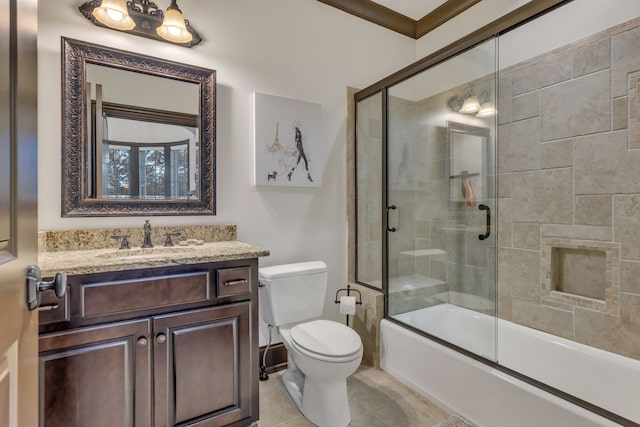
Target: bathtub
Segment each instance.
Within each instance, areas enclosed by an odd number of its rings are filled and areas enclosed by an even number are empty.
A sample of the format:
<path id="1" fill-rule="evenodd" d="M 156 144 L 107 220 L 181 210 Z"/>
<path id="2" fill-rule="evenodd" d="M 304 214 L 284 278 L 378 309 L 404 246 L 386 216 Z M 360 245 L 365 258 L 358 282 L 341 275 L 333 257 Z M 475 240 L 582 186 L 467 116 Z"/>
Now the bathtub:
<path id="1" fill-rule="evenodd" d="M 640 362 L 635 360 L 597 349 L 457 306 L 447 303 L 393 316 L 419 329 L 428 330 L 438 336 L 493 360 L 497 359 L 501 365 L 592 403 L 636 423 L 640 423 Z M 451 412 L 459 414 L 480 427 L 571 427 L 618 426 L 614 422 L 544 391 L 488 365 L 473 359 L 387 320 L 381 322 L 381 367 L 390 374 Z M 498 346 L 494 340 L 496 328 L 498 332 Z"/>

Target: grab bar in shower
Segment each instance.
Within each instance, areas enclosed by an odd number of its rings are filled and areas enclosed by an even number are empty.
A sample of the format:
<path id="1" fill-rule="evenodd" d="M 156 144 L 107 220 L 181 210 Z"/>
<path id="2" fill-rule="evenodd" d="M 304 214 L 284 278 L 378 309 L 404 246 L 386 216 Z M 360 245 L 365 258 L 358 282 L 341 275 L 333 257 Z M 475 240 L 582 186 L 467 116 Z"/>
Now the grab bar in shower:
<path id="1" fill-rule="evenodd" d="M 480 209 L 478 210 L 486 210 L 486 231 L 484 234 L 480 234 L 478 237 L 481 241 L 486 239 L 490 236 L 491 218 L 491 212 L 490 207 L 484 204 L 480 204 L 478 208 Z"/>
<path id="2" fill-rule="evenodd" d="M 397 208 L 396 205 L 391 205 L 386 207 L 386 230 L 389 232 L 395 232 L 398 230 L 394 227 L 389 227 L 389 212 L 390 210 L 394 210 Z"/>

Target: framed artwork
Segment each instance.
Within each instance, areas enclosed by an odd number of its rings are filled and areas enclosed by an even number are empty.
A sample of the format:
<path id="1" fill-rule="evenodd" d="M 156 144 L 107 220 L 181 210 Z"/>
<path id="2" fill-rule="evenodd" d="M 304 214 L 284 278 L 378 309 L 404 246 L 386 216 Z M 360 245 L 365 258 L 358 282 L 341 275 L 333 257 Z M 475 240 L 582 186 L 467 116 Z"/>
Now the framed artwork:
<path id="1" fill-rule="evenodd" d="M 265 94 L 255 92 L 254 100 L 255 186 L 321 187 L 325 159 L 324 146 L 321 139 L 321 105 L 313 103 Z"/>

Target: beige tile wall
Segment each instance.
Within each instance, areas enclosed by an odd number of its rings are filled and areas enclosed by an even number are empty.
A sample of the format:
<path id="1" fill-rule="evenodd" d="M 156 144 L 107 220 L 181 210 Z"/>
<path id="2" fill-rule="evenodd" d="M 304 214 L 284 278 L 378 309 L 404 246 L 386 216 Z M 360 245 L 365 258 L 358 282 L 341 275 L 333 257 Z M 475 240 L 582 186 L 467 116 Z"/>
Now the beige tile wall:
<path id="1" fill-rule="evenodd" d="M 381 271 L 381 236 L 369 233 L 372 228 L 369 219 L 369 198 L 365 197 L 358 199 L 358 206 L 365 206 L 366 215 L 356 216 L 356 201 L 354 197 L 357 178 L 355 174 L 356 158 L 355 154 L 356 134 L 355 122 L 356 110 L 354 98 L 357 89 L 349 87 L 347 91 L 348 118 L 347 143 L 347 151 L 346 155 L 348 175 L 347 188 L 348 246 L 348 281 L 353 288 L 361 292 L 362 304 L 356 306 L 356 314 L 351 317 L 351 325 L 361 338 L 363 343 L 363 365 L 379 368 L 380 335 L 379 328 L 380 322 L 384 316 L 384 294 L 380 291 L 356 284 L 356 256 L 362 256 L 358 261 L 360 280 L 380 281 Z M 372 99 L 370 103 L 366 103 L 358 124 L 363 127 L 357 132 L 361 136 L 366 135 L 367 143 L 371 145 L 381 144 L 381 134 L 375 130 L 376 126 L 381 127 L 381 123 L 372 123 L 380 114 L 375 114 L 375 106 L 377 99 Z M 356 221 L 367 230 L 359 236 L 362 240 L 362 244 L 358 246 L 356 242 Z M 371 196 L 374 201 L 382 197 L 379 193 Z M 373 180 L 373 176 L 367 176 L 366 180 Z M 379 188 L 379 180 L 375 184 Z M 376 189 L 371 187 L 372 193 Z M 363 249 L 366 255 L 362 255 Z"/>
<path id="2" fill-rule="evenodd" d="M 499 138 L 499 208 L 498 267 L 499 317 L 640 360 L 640 149 L 640 130 L 638 126 L 637 83 L 640 71 L 640 19 L 635 20 L 500 71 Z M 567 276 L 566 289 L 554 289 L 553 279 L 564 272 Z M 563 272 L 554 270 L 552 253 L 564 257 Z"/>
<path id="3" fill-rule="evenodd" d="M 363 344 L 363 356 L 362 363 L 367 366 L 378 368 L 380 367 L 380 335 L 379 326 L 380 322 L 384 317 L 384 295 L 380 292 L 367 287 L 352 283 L 351 288 L 360 291 L 362 304 L 356 306 L 356 314 L 352 317 L 352 327 L 361 337 Z"/>

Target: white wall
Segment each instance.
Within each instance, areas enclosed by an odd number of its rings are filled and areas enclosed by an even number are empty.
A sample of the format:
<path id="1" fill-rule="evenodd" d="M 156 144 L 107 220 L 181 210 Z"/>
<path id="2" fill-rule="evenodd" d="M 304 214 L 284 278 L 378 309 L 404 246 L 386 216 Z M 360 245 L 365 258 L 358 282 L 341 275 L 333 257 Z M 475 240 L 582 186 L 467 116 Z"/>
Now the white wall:
<path id="1" fill-rule="evenodd" d="M 329 266 L 329 289 L 325 306 L 325 317 L 338 318 L 336 306 L 333 302 L 335 291 L 347 283 L 346 166 L 346 86 L 365 87 L 415 60 L 415 41 L 312 0 L 181 0 L 179 6 L 204 40 L 199 46 L 189 49 L 97 27 L 84 18 L 77 9 L 83 0 L 44 0 L 39 5 L 38 70 L 39 134 L 39 225 L 40 230 L 143 226 L 143 217 L 103 218 L 60 218 L 61 132 L 60 36 L 73 38 L 217 70 L 217 216 L 155 217 L 151 221 L 153 225 L 237 224 L 239 239 L 269 249 L 272 255 L 259 261 L 262 266 L 307 260 L 324 260 Z M 252 186 L 252 91 L 272 94 L 322 104 L 323 132 L 328 159 L 321 189 L 257 189 Z M 157 0 L 161 7 L 169 6 L 167 0 Z"/>

